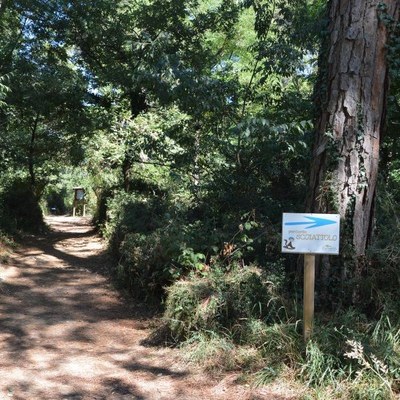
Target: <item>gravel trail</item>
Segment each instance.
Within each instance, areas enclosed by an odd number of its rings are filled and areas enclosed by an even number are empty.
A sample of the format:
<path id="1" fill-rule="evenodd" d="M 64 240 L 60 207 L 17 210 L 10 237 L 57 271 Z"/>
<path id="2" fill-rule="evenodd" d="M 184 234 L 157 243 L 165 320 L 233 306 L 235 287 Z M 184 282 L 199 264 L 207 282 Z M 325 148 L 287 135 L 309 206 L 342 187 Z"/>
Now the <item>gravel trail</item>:
<path id="1" fill-rule="evenodd" d="M 43 400 L 71 399 L 112 400 L 132 399 L 141 400 L 292 400 L 297 398 L 295 393 L 285 392 L 277 387 L 256 389 L 236 383 L 237 376 L 233 373 L 220 378 L 212 377 L 183 362 L 178 349 L 149 347 L 141 344 L 150 334 L 151 315 L 142 305 L 124 300 L 112 286 L 104 273 L 108 262 L 102 241 L 93 231 L 87 219 L 59 216 L 46 218 L 52 232 L 42 237 L 32 237 L 25 240 L 23 245 L 16 250 L 7 264 L 0 266 L 0 399 Z"/>

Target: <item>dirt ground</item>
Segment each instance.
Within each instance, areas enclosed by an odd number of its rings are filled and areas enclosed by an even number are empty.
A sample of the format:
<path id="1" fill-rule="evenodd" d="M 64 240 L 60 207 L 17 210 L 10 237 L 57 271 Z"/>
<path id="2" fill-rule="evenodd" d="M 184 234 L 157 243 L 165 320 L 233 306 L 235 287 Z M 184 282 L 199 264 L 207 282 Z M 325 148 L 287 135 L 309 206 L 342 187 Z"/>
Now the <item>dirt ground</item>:
<path id="1" fill-rule="evenodd" d="M 211 377 L 192 365 L 185 364 L 178 349 L 150 347 L 143 344 L 151 332 L 152 317 L 142 305 L 123 299 L 113 287 L 105 273 L 108 261 L 100 238 L 95 235 L 87 219 L 57 216 L 46 219 L 52 230 L 46 236 L 29 238 L 15 252 L 7 264 L 0 264 L 0 399 L 27 399 L 31 400 L 52 399 L 88 399 L 186 400 L 263 400 L 291 400 L 297 398 L 296 393 L 283 388 L 276 384 L 272 387 L 254 388 L 236 383 L 237 375 L 231 374 L 219 378 Z"/>

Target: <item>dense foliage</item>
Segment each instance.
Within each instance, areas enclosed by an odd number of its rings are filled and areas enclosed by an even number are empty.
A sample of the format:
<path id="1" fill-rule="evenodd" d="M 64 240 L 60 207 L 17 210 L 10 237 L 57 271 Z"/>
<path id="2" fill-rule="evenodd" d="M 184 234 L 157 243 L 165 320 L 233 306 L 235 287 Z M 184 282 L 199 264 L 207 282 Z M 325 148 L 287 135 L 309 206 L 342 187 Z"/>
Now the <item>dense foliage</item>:
<path id="1" fill-rule="evenodd" d="M 0 229 L 10 234 L 43 229 L 43 212 L 67 213 L 72 207 L 72 187 L 85 186 L 89 209 L 98 228 L 107 240 L 115 261 L 113 272 L 120 285 L 142 300 L 162 303 L 165 309 L 164 339 L 175 344 L 184 341 L 194 359 L 207 360 L 209 368 L 241 368 L 255 373 L 260 384 L 284 375 L 289 367 L 299 379 L 315 389 L 317 399 L 337 387 L 337 398 L 386 399 L 400 391 L 400 324 L 398 290 L 400 279 L 398 240 L 400 199 L 400 165 L 396 130 L 400 119 L 399 24 L 386 20 L 390 30 L 389 55 L 392 83 L 388 104 L 386 135 L 382 146 L 381 178 L 376 207 L 376 232 L 368 254 L 368 275 L 362 283 L 362 296 L 357 304 L 351 304 L 344 286 L 332 281 L 325 298 L 317 298 L 317 324 L 315 338 L 304 347 L 301 338 L 301 268 L 297 257 L 280 255 L 280 224 L 282 212 L 303 212 L 312 155 L 315 87 L 318 54 L 323 50 L 326 23 L 323 0 L 195 0 L 111 1 L 73 2 L 65 0 L 29 2 L 24 0 L 7 2 L 0 10 Z"/>

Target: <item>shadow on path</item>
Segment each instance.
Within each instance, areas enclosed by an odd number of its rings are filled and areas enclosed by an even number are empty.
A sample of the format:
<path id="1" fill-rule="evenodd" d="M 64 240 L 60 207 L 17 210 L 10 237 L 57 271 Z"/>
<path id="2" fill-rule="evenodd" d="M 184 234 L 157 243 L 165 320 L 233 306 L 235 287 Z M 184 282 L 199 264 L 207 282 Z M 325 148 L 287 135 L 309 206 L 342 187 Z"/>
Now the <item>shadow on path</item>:
<path id="1" fill-rule="evenodd" d="M 54 231 L 43 237 L 29 237 L 12 258 L 9 266 L 1 266 L 0 303 L 0 371 L 2 378 L 0 388 L 11 399 L 148 399 L 157 398 L 146 389 L 145 381 L 160 377 L 176 380 L 187 376 L 186 371 L 163 365 L 162 352 L 158 354 L 139 345 L 139 341 L 148 334 L 146 318 L 150 315 L 143 312 L 143 308 L 123 303 L 104 276 L 98 272 L 105 272 L 108 261 L 100 240 L 88 224 L 82 219 L 69 220 L 58 217 L 49 221 Z M 138 381 L 134 374 L 142 376 L 143 382 Z"/>
<path id="2" fill-rule="evenodd" d="M 287 396 L 253 389 L 237 384 L 237 374 L 229 374 L 219 381 L 196 371 L 181 363 L 177 350 L 157 347 L 149 347 L 144 344 L 150 333 L 148 327 L 152 311 L 143 306 L 121 298 L 111 285 L 106 274 L 109 262 L 101 241 L 95 234 L 87 220 L 82 218 L 62 217 L 50 217 L 48 221 L 53 231 L 42 237 L 29 237 L 12 257 L 9 264 L 0 268 L 0 399 L 37 400 L 131 400 L 294 400 L 298 396 Z"/>

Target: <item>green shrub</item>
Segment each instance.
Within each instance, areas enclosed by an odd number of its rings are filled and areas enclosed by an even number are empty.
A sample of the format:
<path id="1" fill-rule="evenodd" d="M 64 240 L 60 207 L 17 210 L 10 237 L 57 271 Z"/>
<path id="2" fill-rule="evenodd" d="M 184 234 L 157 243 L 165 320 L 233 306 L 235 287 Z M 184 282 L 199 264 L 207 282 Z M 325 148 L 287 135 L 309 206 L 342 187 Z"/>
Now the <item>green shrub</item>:
<path id="1" fill-rule="evenodd" d="M 147 297 L 160 298 L 163 293 L 163 288 L 171 283 L 178 272 L 173 266 L 172 261 L 179 253 L 179 248 L 173 237 L 169 236 L 167 232 L 157 230 L 149 234 L 133 233 L 126 234 L 119 250 L 120 258 L 117 271 L 119 281 L 130 288 L 133 294 L 142 297 Z"/>
<path id="2" fill-rule="evenodd" d="M 7 232 L 13 233 L 20 230 L 28 232 L 37 232 L 43 230 L 45 226 L 41 209 L 39 205 L 37 196 L 33 193 L 30 183 L 22 179 L 9 182 L 3 189 L 0 194 L 0 200 L 1 204 L 0 211 L 1 212 L 0 219 L 1 228 Z"/>
<path id="3" fill-rule="evenodd" d="M 112 197 L 108 199 L 107 208 L 107 221 L 104 228 L 103 233 L 109 241 L 112 252 L 118 257 L 121 244 L 124 240 L 126 235 L 130 233 L 138 233 L 146 235 L 152 232 L 158 228 L 163 224 L 166 210 L 164 206 L 157 200 L 150 200 L 138 198 L 133 194 L 123 192 L 119 192 Z"/>
<path id="4" fill-rule="evenodd" d="M 45 203 L 46 211 L 51 213 L 54 214 L 61 215 L 66 213 L 67 211 L 67 207 L 65 203 L 66 195 L 66 189 L 64 188 L 60 190 L 49 190 L 46 196 Z"/>
<path id="5" fill-rule="evenodd" d="M 230 332 L 235 342 L 240 343 L 246 335 L 247 322 L 254 319 L 263 319 L 267 321 L 275 321 L 278 317 L 281 301 L 274 295 L 273 290 L 267 283 L 260 269 L 255 267 L 237 267 L 226 273 L 213 266 L 207 277 L 194 274 L 187 279 L 176 282 L 167 291 L 165 318 L 174 336 L 181 339 L 189 338 L 192 332 L 201 331 Z"/>

